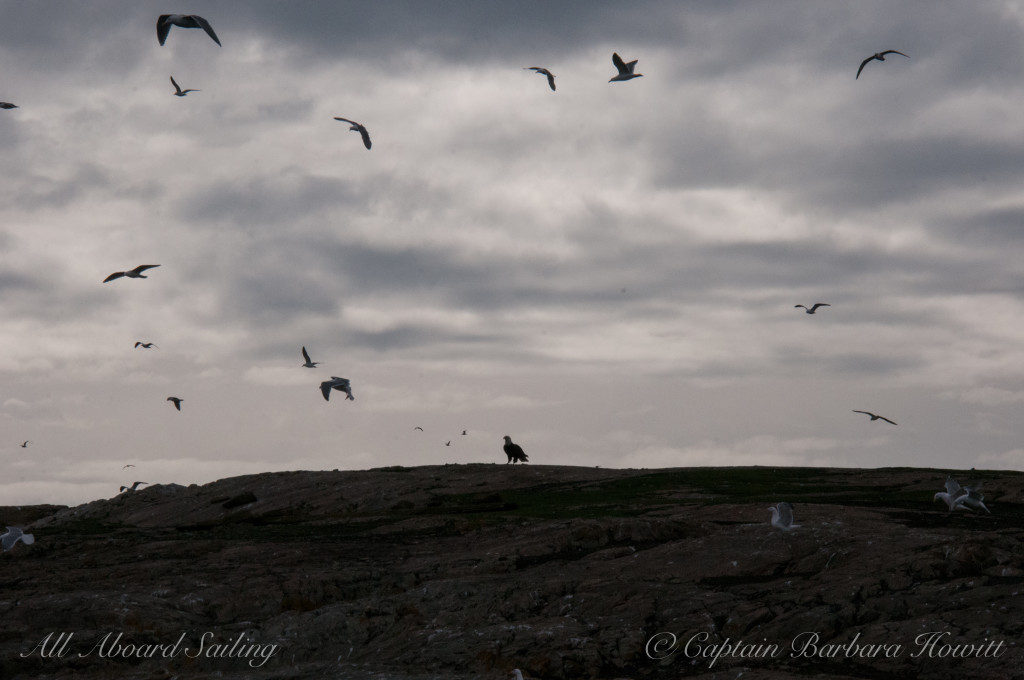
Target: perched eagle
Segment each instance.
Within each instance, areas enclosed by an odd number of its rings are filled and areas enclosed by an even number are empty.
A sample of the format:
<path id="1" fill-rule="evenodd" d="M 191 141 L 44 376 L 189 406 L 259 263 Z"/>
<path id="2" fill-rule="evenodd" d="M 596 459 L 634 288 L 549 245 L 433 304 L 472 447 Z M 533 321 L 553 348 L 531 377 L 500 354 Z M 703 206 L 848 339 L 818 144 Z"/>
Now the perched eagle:
<path id="1" fill-rule="evenodd" d="M 504 438 L 504 450 L 508 458 L 507 463 L 528 462 L 528 457 L 520 446 L 512 442 L 511 437 L 506 435 Z"/>

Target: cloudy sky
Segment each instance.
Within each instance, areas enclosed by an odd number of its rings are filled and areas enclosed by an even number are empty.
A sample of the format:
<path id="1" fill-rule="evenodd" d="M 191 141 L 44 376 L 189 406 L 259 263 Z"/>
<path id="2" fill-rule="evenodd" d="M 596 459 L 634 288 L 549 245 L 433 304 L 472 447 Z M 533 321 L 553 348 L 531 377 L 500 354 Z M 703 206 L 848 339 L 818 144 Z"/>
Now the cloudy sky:
<path id="1" fill-rule="evenodd" d="M 259 471 L 505 461 L 501 436 L 512 435 L 535 463 L 618 467 L 788 465 L 1022 468 L 1024 460 L 1024 8 L 1021 3 L 815 2 L 274 2 L 28 2 L 0 1 L 0 99 L 21 107 L 0 112 L 0 456 L 0 504 L 81 502 L 112 495 L 123 482 L 194 483 Z M 156 16 L 171 11 L 198 13 L 213 24 L 223 48 L 199 30 L 172 28 L 165 47 L 156 42 Z M 352 379 L 355 401 L 323 400 L 318 383 L 334 374 Z M 641 78 L 611 84 L 613 50 L 637 64 Z M 159 262 L 146 280 L 103 281 L 108 273 Z M 374 140 L 369 152 L 335 115 L 363 122 Z M 862 59 L 886 48 L 907 53 L 871 63 L 854 79 Z M 551 68 L 559 88 L 553 92 L 528 66 Z M 851 412 L 854 408 L 884 414 L 898 427 Z M 169 76 L 196 93 L 174 98 Z M 831 303 L 812 317 L 794 304 Z M 303 344 L 321 367 L 302 368 Z M 183 398 L 179 414 L 165 398 Z"/>

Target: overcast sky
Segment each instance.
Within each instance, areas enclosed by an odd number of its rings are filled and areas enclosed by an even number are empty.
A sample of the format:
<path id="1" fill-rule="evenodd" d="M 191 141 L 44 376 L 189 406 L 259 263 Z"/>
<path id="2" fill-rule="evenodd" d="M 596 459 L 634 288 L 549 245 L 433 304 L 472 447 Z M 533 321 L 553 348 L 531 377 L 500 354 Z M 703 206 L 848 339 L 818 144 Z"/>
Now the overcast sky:
<path id="1" fill-rule="evenodd" d="M 196 483 L 260 471 L 506 461 L 501 436 L 510 434 L 536 464 L 660 467 L 708 464 L 1024 468 L 1024 11 L 1020 3 L 850 2 L 342 2 L 28 2 L 0 1 L 0 98 L 21 108 L 0 111 L 0 451 L 0 504 L 75 503 L 112 496 L 123 482 Z M 156 17 L 170 11 L 199 13 L 214 26 L 223 48 L 200 31 L 173 27 L 163 48 L 156 41 Z M 333 375 L 350 378 L 356 401 L 322 398 L 318 384 Z M 642 78 L 613 83 L 612 51 L 637 63 Z M 109 273 L 158 262 L 146 280 L 102 281 Z M 373 140 L 371 151 L 335 115 L 365 123 Z M 854 78 L 862 59 L 888 48 L 906 53 L 870 63 Z M 556 76 L 557 92 L 530 70 L 547 66 Z M 852 409 L 875 411 L 899 423 L 872 422 Z M 810 317 L 794 304 L 831 303 Z M 174 97 L 169 76 L 196 93 Z M 303 344 L 320 367 L 302 368 Z"/>

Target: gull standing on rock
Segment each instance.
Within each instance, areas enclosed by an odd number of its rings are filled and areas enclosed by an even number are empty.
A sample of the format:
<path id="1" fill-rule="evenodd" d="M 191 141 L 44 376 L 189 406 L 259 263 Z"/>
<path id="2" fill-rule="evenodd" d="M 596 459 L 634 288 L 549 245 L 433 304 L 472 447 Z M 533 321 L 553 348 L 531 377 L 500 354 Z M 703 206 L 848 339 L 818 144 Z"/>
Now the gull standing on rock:
<path id="1" fill-rule="evenodd" d="M 366 127 L 359 123 L 342 117 L 334 117 L 335 120 L 342 121 L 350 124 L 350 130 L 359 132 L 362 138 L 363 143 L 367 150 L 371 149 L 372 144 Z"/>
<path id="2" fill-rule="evenodd" d="M 319 362 L 312 362 L 308 353 L 305 347 L 303 345 L 302 349 L 302 353 L 305 363 L 301 366 L 311 368 L 315 368 Z"/>
<path id="3" fill-rule="evenodd" d="M 809 308 L 802 304 L 798 304 L 793 308 L 804 308 L 806 314 L 815 314 L 816 310 L 821 307 L 826 306 L 832 306 L 828 303 L 816 303 L 811 307 Z"/>
<path id="4" fill-rule="evenodd" d="M 197 89 L 188 89 L 182 90 L 171 75 L 170 79 L 176 91 L 174 95 L 179 97 L 183 97 L 187 95 L 187 93 L 201 91 Z"/>
<path id="5" fill-rule="evenodd" d="M 164 45 L 169 32 L 172 25 L 184 28 L 201 28 L 220 46 L 221 44 L 210 23 L 202 17 L 197 15 L 168 14 L 159 16 L 157 26 L 157 35 L 160 45 Z"/>
<path id="6" fill-rule="evenodd" d="M 522 70 L 531 70 L 537 73 L 542 74 L 546 76 L 551 90 L 554 91 L 556 90 L 555 81 L 555 77 L 548 69 L 539 67 L 526 67 Z"/>
<path id="7" fill-rule="evenodd" d="M 860 66 L 854 79 L 858 79 L 861 72 L 868 63 L 874 60 L 885 61 L 885 55 L 893 53 L 899 54 L 908 58 L 909 56 L 896 50 L 888 50 L 875 54 L 863 61 Z"/>
<path id="8" fill-rule="evenodd" d="M 351 385 L 349 380 L 344 378 L 332 376 L 331 380 L 325 381 L 320 384 L 320 388 L 325 400 L 329 401 L 329 397 L 332 389 L 335 389 L 347 393 L 346 400 L 354 400 L 351 390 Z"/>
<path id="9" fill-rule="evenodd" d="M 879 415 L 874 414 L 870 412 L 865 411 L 853 410 L 852 412 L 864 414 L 870 416 L 870 421 L 882 420 L 891 424 L 897 425 L 894 421 Z"/>
<path id="10" fill-rule="evenodd" d="M 154 265 L 140 265 L 131 270 L 122 272 L 114 272 L 102 281 L 105 283 L 115 279 L 123 277 L 134 278 L 140 278 L 144 279 L 149 278 L 141 273 L 147 270 L 161 265 L 158 264 Z"/>
<path id="11" fill-rule="evenodd" d="M 772 514 L 771 521 L 771 525 L 780 529 L 787 531 L 802 526 L 793 524 L 793 508 L 791 504 L 787 502 L 781 502 L 774 506 L 769 508 Z"/>
<path id="12" fill-rule="evenodd" d="M 949 475 L 945 483 L 946 492 L 938 492 L 934 495 L 933 500 L 942 500 L 948 505 L 950 512 L 958 508 L 971 509 L 983 509 L 986 513 L 991 514 L 983 502 L 984 496 L 979 492 L 969 487 L 962 487 Z"/>
<path id="13" fill-rule="evenodd" d="M 638 77 L 642 77 L 643 74 L 633 73 L 638 60 L 634 60 L 626 64 L 617 53 L 613 53 L 612 61 L 619 73 L 608 81 L 610 82 L 621 81 L 626 81 Z"/>
<path id="14" fill-rule="evenodd" d="M 16 543 L 20 540 L 26 545 L 30 545 L 34 543 L 34 535 L 26 533 L 19 527 L 13 526 L 7 526 L 7 532 L 0 536 L 0 541 L 3 551 L 7 551 L 13 548 Z"/>

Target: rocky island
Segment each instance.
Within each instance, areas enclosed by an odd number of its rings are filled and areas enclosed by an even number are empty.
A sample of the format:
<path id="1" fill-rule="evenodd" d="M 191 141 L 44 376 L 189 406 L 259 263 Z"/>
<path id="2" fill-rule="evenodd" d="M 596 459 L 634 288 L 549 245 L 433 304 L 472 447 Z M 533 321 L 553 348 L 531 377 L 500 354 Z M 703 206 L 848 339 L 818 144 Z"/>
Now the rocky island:
<path id="1" fill-rule="evenodd" d="M 856 679 L 969 677 L 973 680 L 1024 678 L 1024 473 L 1005 471 L 952 472 L 961 483 L 982 481 L 989 514 L 950 509 L 933 498 L 950 472 L 930 469 L 724 468 L 624 469 L 476 464 L 348 471 L 263 473 L 190 486 L 156 484 L 75 507 L 51 506 L 0 507 L 0 522 L 33 531 L 36 541 L 0 554 L 0 678 L 29 678 L 450 680 L 511 678 L 514 667 L 529 679 L 808 678 Z M 770 526 L 770 505 L 791 502 L 796 526 L 788 532 Z"/>

